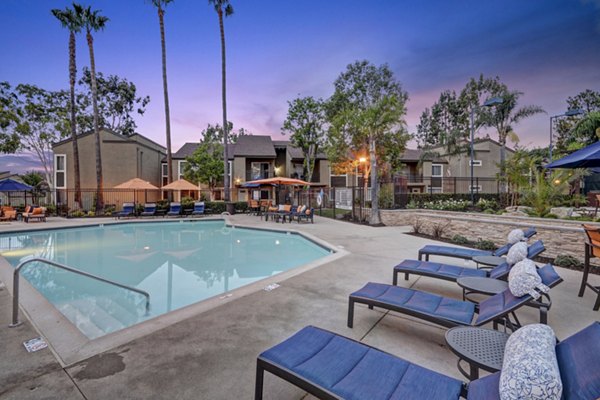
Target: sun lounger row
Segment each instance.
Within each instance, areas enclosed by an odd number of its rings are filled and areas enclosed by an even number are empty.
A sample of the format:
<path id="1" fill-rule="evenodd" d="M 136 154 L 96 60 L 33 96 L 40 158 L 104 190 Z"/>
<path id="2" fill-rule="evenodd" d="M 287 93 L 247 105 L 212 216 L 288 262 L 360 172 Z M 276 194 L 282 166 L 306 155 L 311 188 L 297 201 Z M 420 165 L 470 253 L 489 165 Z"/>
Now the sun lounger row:
<path id="1" fill-rule="evenodd" d="M 456 399 L 461 396 L 471 399 L 499 399 L 500 372 L 466 384 L 363 344 L 310 325 L 283 342 L 260 354 L 257 360 L 255 399 L 262 400 L 264 371 L 268 371 L 322 399 Z M 491 323 L 496 329 L 499 323 L 513 332 L 522 327 L 514 312 L 527 304 L 540 308 L 540 322 L 547 323 L 547 313 L 552 303 L 546 292 L 563 281 L 550 263 L 538 269 L 531 265 L 532 271 L 541 281 L 534 292 L 519 296 L 513 294 L 511 285 L 518 272 L 510 276 L 509 288 L 476 304 L 418 290 L 396 286 L 398 273 L 413 274 L 453 281 L 463 276 L 490 277 L 506 277 L 512 266 L 505 262 L 488 272 L 480 270 L 423 261 L 407 260 L 394 267 L 394 285 L 370 282 L 349 296 L 347 326 L 353 328 L 355 304 L 365 304 L 370 309 L 377 307 L 407 315 L 450 328 L 459 326 L 476 327 Z M 595 399 L 600 397 L 600 324 L 596 323 L 556 346 L 564 399 Z M 527 247 L 523 244 L 516 246 L 508 257 L 521 252 L 523 258 L 536 256 L 545 250 L 543 243 L 539 241 Z M 548 301 L 537 300 L 540 294 Z M 554 342 L 551 335 L 550 346 Z"/>
<path id="2" fill-rule="evenodd" d="M 309 208 L 306 206 L 280 205 L 278 206 L 274 206 L 268 207 L 264 213 L 265 221 L 271 219 L 275 221 L 280 221 L 285 224 L 286 220 L 291 223 L 295 218 L 298 223 L 305 220 L 314 223 L 314 208 Z"/>
<path id="3" fill-rule="evenodd" d="M 139 215 L 143 217 L 158 216 L 179 216 L 185 214 L 180 202 L 172 202 L 168 211 L 166 212 L 158 210 L 156 203 L 146 203 L 143 210 Z M 136 217 L 136 208 L 134 203 L 123 203 L 123 210 L 113 214 L 116 218 L 127 217 Z M 205 214 L 205 202 L 195 202 L 190 215 L 196 216 Z"/>

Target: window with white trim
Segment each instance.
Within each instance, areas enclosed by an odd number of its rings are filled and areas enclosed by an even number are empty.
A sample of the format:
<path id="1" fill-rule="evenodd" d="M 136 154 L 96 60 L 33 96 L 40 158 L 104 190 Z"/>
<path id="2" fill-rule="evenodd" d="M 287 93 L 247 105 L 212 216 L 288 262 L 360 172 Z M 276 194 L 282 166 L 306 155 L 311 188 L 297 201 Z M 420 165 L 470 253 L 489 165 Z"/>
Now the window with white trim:
<path id="1" fill-rule="evenodd" d="M 185 161 L 180 161 L 182 160 L 178 161 L 178 175 L 177 179 L 183 179 L 184 173 L 184 169 L 187 162 Z"/>
<path id="2" fill-rule="evenodd" d="M 54 165 L 55 169 L 54 176 L 54 182 L 55 188 L 60 189 L 66 189 L 66 181 L 67 177 L 66 166 L 66 154 L 54 154 Z"/>
<path id="3" fill-rule="evenodd" d="M 162 186 L 164 186 L 168 184 L 168 168 L 167 163 L 162 163 L 161 166 L 161 176 Z"/>
<path id="4" fill-rule="evenodd" d="M 469 159 L 469 166 L 473 165 L 474 167 L 478 167 L 482 166 L 482 160 L 473 160 L 471 164 L 471 162 Z"/>

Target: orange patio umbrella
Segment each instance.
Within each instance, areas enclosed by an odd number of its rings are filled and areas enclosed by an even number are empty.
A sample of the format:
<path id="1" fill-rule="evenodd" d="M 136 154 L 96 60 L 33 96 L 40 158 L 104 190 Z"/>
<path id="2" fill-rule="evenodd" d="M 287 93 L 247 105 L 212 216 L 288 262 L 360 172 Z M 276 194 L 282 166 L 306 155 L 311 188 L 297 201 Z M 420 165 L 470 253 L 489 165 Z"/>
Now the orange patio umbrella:
<path id="1" fill-rule="evenodd" d="M 188 181 L 184 179 L 180 179 L 162 187 L 163 190 L 171 190 L 186 191 L 184 190 L 191 191 L 195 191 L 199 190 L 198 186 L 195 185 Z"/>
<path id="2" fill-rule="evenodd" d="M 275 185 L 281 185 L 304 186 L 310 186 L 311 183 L 298 179 L 282 177 L 276 177 L 272 178 L 262 179 L 250 181 L 245 182 L 245 184 L 270 185 L 268 184 Z"/>
<path id="3" fill-rule="evenodd" d="M 144 192 L 144 200 L 147 201 L 147 190 L 158 190 L 158 188 L 152 184 L 139 178 L 133 178 L 116 186 L 115 185 L 114 189 L 128 189 L 134 191 L 134 202 L 137 202 L 137 192 L 143 190 Z"/>

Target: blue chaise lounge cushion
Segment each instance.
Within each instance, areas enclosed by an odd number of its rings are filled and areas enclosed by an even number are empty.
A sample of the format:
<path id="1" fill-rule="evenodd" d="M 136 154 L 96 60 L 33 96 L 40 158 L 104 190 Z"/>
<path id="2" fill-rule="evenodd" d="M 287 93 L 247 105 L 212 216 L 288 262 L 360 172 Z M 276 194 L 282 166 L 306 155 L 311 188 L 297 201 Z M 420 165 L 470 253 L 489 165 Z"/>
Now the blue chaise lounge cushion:
<path id="1" fill-rule="evenodd" d="M 311 326 L 303 329 L 285 341 L 262 353 L 259 357 L 288 370 L 342 398 L 352 400 L 364 400 L 457 399 L 461 394 L 462 382 L 411 363 L 366 345 Z"/>

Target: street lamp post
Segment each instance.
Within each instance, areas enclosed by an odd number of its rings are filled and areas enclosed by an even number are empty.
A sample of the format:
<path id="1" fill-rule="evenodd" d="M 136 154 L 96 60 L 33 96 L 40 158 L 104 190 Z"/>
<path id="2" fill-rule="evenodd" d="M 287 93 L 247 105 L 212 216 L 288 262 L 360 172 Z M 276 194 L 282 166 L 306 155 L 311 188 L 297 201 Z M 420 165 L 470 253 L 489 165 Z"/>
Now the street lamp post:
<path id="1" fill-rule="evenodd" d="M 470 192 L 471 204 L 474 205 L 475 204 L 474 193 L 474 136 L 475 132 L 474 121 L 474 112 L 482 107 L 478 105 L 471 108 L 470 117 L 470 169 Z M 498 97 L 494 97 L 489 99 L 484 102 L 483 107 L 490 107 L 502 104 L 504 98 Z"/>
<path id="2" fill-rule="evenodd" d="M 549 162 L 552 162 L 553 156 L 553 119 L 555 119 L 566 116 L 574 116 L 581 115 L 585 113 L 582 109 L 570 109 L 565 112 L 565 113 L 553 116 L 550 117 L 550 126 L 549 149 Z"/>

